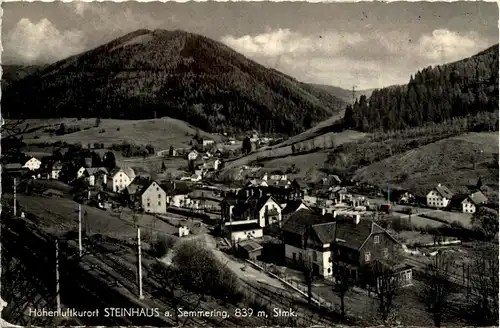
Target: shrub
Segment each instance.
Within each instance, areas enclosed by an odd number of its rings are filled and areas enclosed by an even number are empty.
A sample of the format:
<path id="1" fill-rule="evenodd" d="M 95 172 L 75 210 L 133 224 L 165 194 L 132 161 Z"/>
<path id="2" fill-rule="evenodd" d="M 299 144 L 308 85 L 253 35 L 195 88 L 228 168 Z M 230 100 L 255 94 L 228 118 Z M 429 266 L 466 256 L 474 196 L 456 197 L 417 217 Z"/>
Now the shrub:
<path id="1" fill-rule="evenodd" d="M 159 235 L 156 239 L 152 244 L 151 246 L 152 252 L 154 256 L 160 258 L 166 255 L 168 251 L 168 250 L 172 249 L 176 242 L 173 236 Z"/>

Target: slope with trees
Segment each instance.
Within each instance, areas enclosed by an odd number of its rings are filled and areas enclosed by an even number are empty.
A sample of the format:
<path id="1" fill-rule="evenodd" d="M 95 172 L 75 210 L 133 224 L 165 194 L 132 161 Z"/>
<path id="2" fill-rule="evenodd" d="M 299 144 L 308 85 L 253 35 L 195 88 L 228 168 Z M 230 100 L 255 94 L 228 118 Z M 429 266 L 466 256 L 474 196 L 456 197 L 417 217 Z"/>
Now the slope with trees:
<path id="1" fill-rule="evenodd" d="M 168 116 L 180 119 L 211 132 L 257 129 L 263 131 L 267 122 L 273 121 L 273 132 L 296 134 L 339 111 L 346 105 L 343 101 L 309 85 L 305 87 L 299 81 L 258 64 L 220 43 L 202 36 L 181 31 L 150 30 L 138 30 L 87 52 L 71 57 L 39 70 L 17 81 L 13 81 L 5 90 L 2 100 L 3 111 L 11 117 L 20 116 L 34 118 L 63 117 L 87 117 L 141 119 Z"/>
<path id="2" fill-rule="evenodd" d="M 347 128 L 354 128 L 362 131 L 393 130 L 399 130 L 411 127 L 420 126 L 428 122 L 438 123 L 456 117 L 463 117 L 481 112 L 498 112 L 499 88 L 499 65 L 498 44 L 472 57 L 450 64 L 433 67 L 428 67 L 418 72 L 412 77 L 407 85 L 397 86 L 375 90 L 369 98 L 363 95 L 352 105 L 347 106 L 344 118 L 344 123 Z"/>

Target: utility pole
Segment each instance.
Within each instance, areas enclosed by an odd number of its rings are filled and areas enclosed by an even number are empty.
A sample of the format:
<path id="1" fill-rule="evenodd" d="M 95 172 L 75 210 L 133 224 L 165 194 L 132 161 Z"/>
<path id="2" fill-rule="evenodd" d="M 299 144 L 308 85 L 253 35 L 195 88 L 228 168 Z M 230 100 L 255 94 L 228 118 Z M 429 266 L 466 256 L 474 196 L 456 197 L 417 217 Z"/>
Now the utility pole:
<path id="1" fill-rule="evenodd" d="M 17 178 L 14 178 L 13 189 L 13 204 L 14 208 L 13 209 L 14 217 L 17 216 L 17 183 Z"/>
<path id="2" fill-rule="evenodd" d="M 60 293 L 59 264 L 59 250 L 58 241 L 56 238 L 55 242 L 55 246 L 56 268 L 56 308 L 57 312 L 59 312 L 61 308 L 60 299 Z"/>
<path id="3" fill-rule="evenodd" d="M 138 279 L 139 295 L 139 299 L 144 299 L 143 291 L 142 286 L 142 261 L 141 246 L 140 227 L 138 227 L 137 229 L 137 233 L 138 253 Z"/>
<path id="4" fill-rule="evenodd" d="M 82 254 L 82 217 L 81 208 L 81 204 L 79 204 L 79 218 L 78 231 L 79 255 L 81 258 Z"/>
<path id="5" fill-rule="evenodd" d="M 352 100 L 354 105 L 356 98 L 356 93 L 355 95 L 356 90 L 356 86 L 354 85 L 353 84 L 352 91 Z"/>

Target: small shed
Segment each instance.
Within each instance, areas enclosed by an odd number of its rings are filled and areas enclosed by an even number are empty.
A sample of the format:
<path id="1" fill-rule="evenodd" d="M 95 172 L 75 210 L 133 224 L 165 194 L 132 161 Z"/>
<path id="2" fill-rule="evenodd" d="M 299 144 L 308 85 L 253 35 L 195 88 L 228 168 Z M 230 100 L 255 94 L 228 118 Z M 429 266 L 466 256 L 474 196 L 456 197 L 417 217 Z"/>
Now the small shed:
<path id="1" fill-rule="evenodd" d="M 251 240 L 247 240 L 240 242 L 238 245 L 238 250 L 242 258 L 252 260 L 250 261 L 255 261 L 259 259 L 262 254 L 262 252 L 263 246 L 262 246 L 255 241 Z"/>

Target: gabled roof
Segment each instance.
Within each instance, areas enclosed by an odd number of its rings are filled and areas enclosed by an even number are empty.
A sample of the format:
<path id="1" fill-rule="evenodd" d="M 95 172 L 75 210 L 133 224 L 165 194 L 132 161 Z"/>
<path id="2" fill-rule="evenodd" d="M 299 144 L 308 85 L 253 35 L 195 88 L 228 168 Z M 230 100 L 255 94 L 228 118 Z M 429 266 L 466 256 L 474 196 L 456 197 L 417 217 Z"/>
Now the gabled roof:
<path id="1" fill-rule="evenodd" d="M 256 203 L 256 209 L 257 211 L 261 209 L 265 204 L 267 202 L 270 200 L 271 200 L 274 202 L 281 208 L 280 204 L 271 196 L 269 195 L 264 195 L 263 197 L 259 198 L 258 199 Z"/>
<path id="2" fill-rule="evenodd" d="M 445 186 L 441 184 L 438 184 L 434 189 L 444 198 L 450 199 L 453 197 L 453 193 Z"/>
<path id="3" fill-rule="evenodd" d="M 85 171 L 90 175 L 92 175 L 96 173 L 101 172 L 105 174 L 108 174 L 108 172 L 107 168 L 103 167 L 93 167 L 89 168 L 85 168 Z"/>
<path id="4" fill-rule="evenodd" d="M 150 180 L 148 184 L 146 186 L 142 187 L 142 190 L 140 192 L 141 195 L 145 193 L 153 184 L 156 184 L 162 191 L 166 192 L 161 185 L 157 182 L 153 180 L 153 181 Z"/>
<path id="5" fill-rule="evenodd" d="M 306 232 L 309 226 L 316 224 L 324 223 L 329 222 L 333 222 L 334 220 L 333 216 L 329 215 L 321 215 L 309 210 L 301 209 L 294 213 L 283 223 L 282 230 L 285 231 L 297 234 L 302 235 Z"/>
<path id="6" fill-rule="evenodd" d="M 482 204 L 488 201 L 487 197 L 480 191 L 476 191 L 468 196 L 467 199 L 469 199 L 473 204 L 478 205 Z"/>
<path id="7" fill-rule="evenodd" d="M 305 205 L 303 201 L 300 199 L 296 199 L 298 200 L 292 200 L 288 201 L 282 211 L 282 215 L 286 215 L 290 214 L 294 212 L 303 204 Z"/>
<path id="8" fill-rule="evenodd" d="M 310 232 L 315 234 L 321 242 L 325 244 L 329 243 L 333 243 L 356 250 L 360 249 L 372 234 L 384 233 L 395 242 L 398 243 L 395 239 L 376 223 L 370 220 L 362 220 L 356 224 L 351 218 L 338 216 L 334 218 L 330 214 L 321 215 L 309 210 L 301 209 L 292 215 L 283 225 L 282 230 L 301 235 L 305 235 L 309 228 Z"/>
<path id="9" fill-rule="evenodd" d="M 181 181 L 162 181 L 162 182 L 158 184 L 164 189 L 169 196 L 182 195 L 188 194 L 193 190 L 185 182 Z"/>
<path id="10" fill-rule="evenodd" d="M 251 252 L 257 251 L 263 249 L 263 246 L 259 244 L 253 240 L 244 240 L 238 244 L 238 246 L 244 249 L 248 252 L 250 253 Z"/>
<path id="11" fill-rule="evenodd" d="M 128 167 L 124 167 L 126 168 L 116 168 L 112 170 L 111 175 L 112 176 L 114 176 L 121 171 L 125 174 L 133 181 L 136 176 L 135 172 L 132 168 Z"/>

